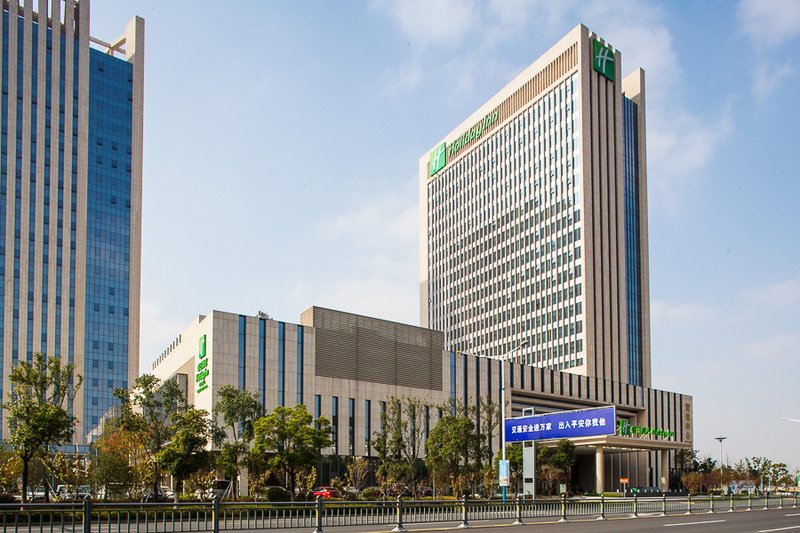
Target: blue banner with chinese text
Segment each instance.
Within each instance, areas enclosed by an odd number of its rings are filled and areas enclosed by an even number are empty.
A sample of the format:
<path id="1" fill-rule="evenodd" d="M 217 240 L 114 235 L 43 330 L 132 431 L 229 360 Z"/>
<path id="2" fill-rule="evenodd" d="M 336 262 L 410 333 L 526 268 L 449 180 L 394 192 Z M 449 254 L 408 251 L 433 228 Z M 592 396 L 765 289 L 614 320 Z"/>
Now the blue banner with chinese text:
<path id="1" fill-rule="evenodd" d="M 515 442 L 606 435 L 613 435 L 615 431 L 615 406 L 552 413 L 509 419 L 505 420 L 505 442 Z"/>

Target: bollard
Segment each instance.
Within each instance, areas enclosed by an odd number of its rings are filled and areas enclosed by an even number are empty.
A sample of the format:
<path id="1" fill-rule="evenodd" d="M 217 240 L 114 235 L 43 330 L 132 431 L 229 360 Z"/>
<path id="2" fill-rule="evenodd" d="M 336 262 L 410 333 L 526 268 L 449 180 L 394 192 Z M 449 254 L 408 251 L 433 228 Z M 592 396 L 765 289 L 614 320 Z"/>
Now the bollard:
<path id="1" fill-rule="evenodd" d="M 516 500 L 516 509 L 515 507 L 516 514 L 516 518 L 512 525 L 523 525 L 522 514 L 522 496 L 518 493 Z"/>
<path id="2" fill-rule="evenodd" d="M 462 529 L 471 528 L 468 521 L 467 498 L 465 494 L 461 500 L 462 506 L 462 522 L 458 527 Z"/>
<path id="3" fill-rule="evenodd" d="M 220 500 L 219 495 L 215 494 L 212 503 L 212 512 L 213 532 L 218 533 L 220 529 L 219 528 L 219 508 Z"/>
<path id="4" fill-rule="evenodd" d="M 684 514 L 691 515 L 692 513 L 692 497 L 691 493 L 689 493 L 687 499 L 687 512 Z"/>
<path id="5" fill-rule="evenodd" d="M 783 494 L 781 493 L 779 493 L 779 502 L 778 509 L 783 509 Z"/>
<path id="6" fill-rule="evenodd" d="M 604 495 L 601 494 L 600 505 L 600 516 L 596 519 L 599 520 L 606 520 L 605 513 L 605 504 Z"/>
<path id="7" fill-rule="evenodd" d="M 770 495 L 768 490 L 765 495 L 764 506 L 762 510 L 768 510 L 769 508 L 769 499 Z"/>
<path id="8" fill-rule="evenodd" d="M 561 510 L 561 517 L 559 521 L 560 522 L 567 522 L 567 512 L 566 493 L 564 493 L 563 495 L 562 493 Z"/>
<path id="9" fill-rule="evenodd" d="M 398 495 L 396 505 L 396 526 L 392 530 L 392 532 L 405 532 L 406 530 L 403 524 L 403 506 L 402 497 Z"/>
<path id="10" fill-rule="evenodd" d="M 746 510 L 747 511 L 751 511 L 752 509 L 752 491 L 748 491 L 748 506 Z"/>
<path id="11" fill-rule="evenodd" d="M 638 510 L 638 505 L 639 507 L 638 500 L 638 495 L 636 492 L 634 495 L 633 518 L 637 518 L 639 517 Z"/>
<path id="12" fill-rule="evenodd" d="M 665 492 L 662 496 L 662 510 L 660 516 L 662 516 L 662 517 L 667 515 L 667 496 Z"/>
<path id="13" fill-rule="evenodd" d="M 730 498 L 730 506 L 728 512 L 734 512 L 734 499 L 732 490 L 729 494 Z"/>
<path id="14" fill-rule="evenodd" d="M 798 497 L 798 493 L 799 492 L 795 491 L 794 496 L 794 501 L 793 508 L 797 508 Z"/>
<path id="15" fill-rule="evenodd" d="M 315 499 L 315 520 L 316 524 L 313 533 L 323 533 L 322 518 L 322 497 L 318 495 Z"/>
<path id="16" fill-rule="evenodd" d="M 710 514 L 714 514 L 715 510 L 714 509 L 714 495 L 712 494 L 710 494 L 710 507 L 707 513 Z"/>
<path id="17" fill-rule="evenodd" d="M 83 533 L 91 533 L 91 500 L 88 495 L 84 497 L 83 518 Z"/>

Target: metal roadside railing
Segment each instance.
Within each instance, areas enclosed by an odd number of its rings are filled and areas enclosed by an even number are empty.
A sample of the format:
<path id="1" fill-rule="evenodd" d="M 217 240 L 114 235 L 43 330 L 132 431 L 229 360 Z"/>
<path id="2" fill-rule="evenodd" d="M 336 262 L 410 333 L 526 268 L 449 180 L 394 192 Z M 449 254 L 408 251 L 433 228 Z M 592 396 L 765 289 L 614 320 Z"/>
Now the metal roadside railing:
<path id="1" fill-rule="evenodd" d="M 346 532 L 348 526 L 385 526 L 387 531 L 405 531 L 405 524 L 448 523 L 466 527 L 473 523 L 506 521 L 510 524 L 521 524 L 529 520 L 548 518 L 560 521 L 602 519 L 612 516 L 632 518 L 667 515 L 757 511 L 771 509 L 798 508 L 798 493 L 791 496 L 724 496 L 638 497 L 628 498 L 610 497 L 545 499 L 533 500 L 518 498 L 505 501 L 476 499 L 436 500 L 337 501 L 319 498 L 310 502 L 222 502 L 217 498 L 210 502 L 150 503 L 121 503 L 86 500 L 74 503 L 50 503 L 0 504 L 0 533 L 20 532 L 37 533 L 68 531 L 78 533 L 213 532 L 243 530 L 295 529 L 321 533 L 327 528 Z"/>

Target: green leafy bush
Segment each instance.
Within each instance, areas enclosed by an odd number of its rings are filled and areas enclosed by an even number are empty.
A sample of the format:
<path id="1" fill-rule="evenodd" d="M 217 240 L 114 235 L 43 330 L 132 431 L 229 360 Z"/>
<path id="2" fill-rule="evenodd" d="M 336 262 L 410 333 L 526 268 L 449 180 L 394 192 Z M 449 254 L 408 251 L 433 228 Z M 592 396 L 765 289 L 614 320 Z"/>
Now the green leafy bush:
<path id="1" fill-rule="evenodd" d="M 289 501 L 289 495 L 286 490 L 280 487 L 269 487 L 266 491 L 265 496 L 267 501 L 272 502 L 282 502 Z"/>
<path id="2" fill-rule="evenodd" d="M 383 495 L 382 491 L 379 487 L 371 486 L 373 487 L 368 487 L 363 490 L 360 495 L 361 499 L 367 501 L 374 501 L 382 499 Z"/>

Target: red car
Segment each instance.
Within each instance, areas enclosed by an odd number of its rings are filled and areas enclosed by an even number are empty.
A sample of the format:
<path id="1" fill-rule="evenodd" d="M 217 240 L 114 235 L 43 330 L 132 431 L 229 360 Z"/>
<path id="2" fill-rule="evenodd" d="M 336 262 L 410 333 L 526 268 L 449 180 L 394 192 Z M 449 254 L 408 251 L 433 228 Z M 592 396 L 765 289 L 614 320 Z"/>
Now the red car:
<path id="1" fill-rule="evenodd" d="M 320 496 L 323 498 L 338 498 L 340 495 L 339 491 L 336 488 L 328 486 L 322 486 L 314 489 L 313 494 L 314 497 Z"/>

